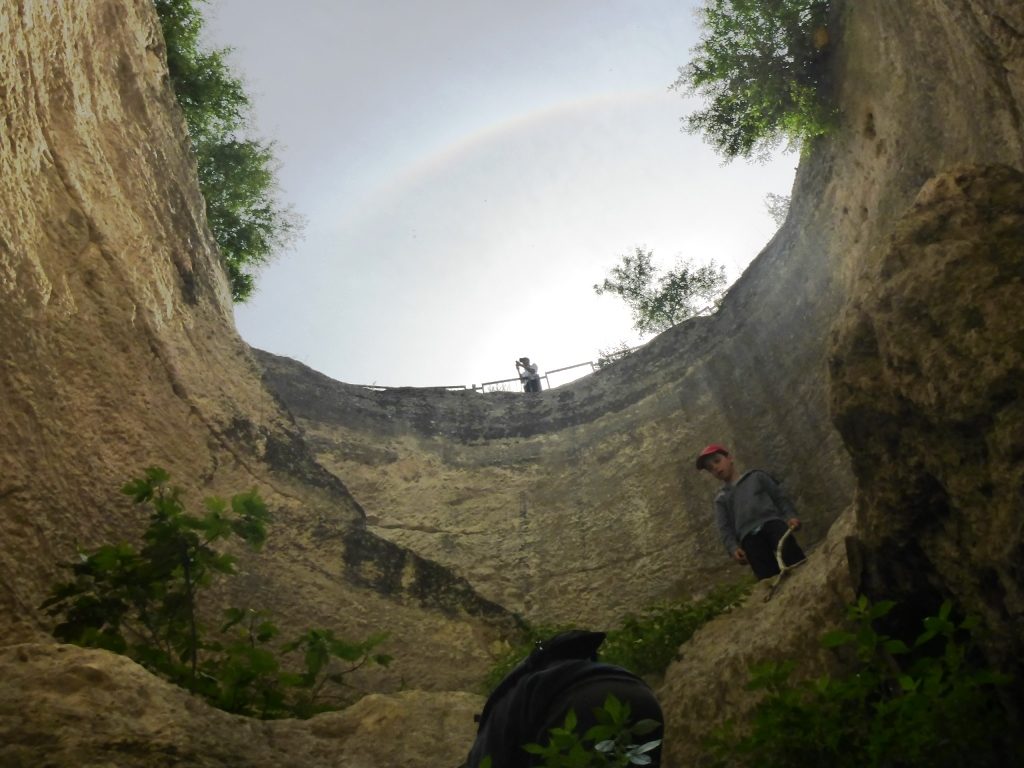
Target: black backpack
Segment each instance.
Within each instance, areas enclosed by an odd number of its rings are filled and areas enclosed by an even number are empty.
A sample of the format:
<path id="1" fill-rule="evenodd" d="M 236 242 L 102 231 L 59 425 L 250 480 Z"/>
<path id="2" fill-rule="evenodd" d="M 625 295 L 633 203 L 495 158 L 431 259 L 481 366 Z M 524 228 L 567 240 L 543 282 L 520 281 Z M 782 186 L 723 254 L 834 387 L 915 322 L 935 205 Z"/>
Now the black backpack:
<path id="1" fill-rule="evenodd" d="M 537 643 L 536 649 L 507 675 L 490 694 L 481 714 L 476 738 L 463 768 L 477 768 L 485 757 L 490 756 L 492 768 L 528 768 L 534 764 L 534 757 L 521 748 L 526 743 L 547 743 L 549 730 L 562 725 L 570 707 L 577 715 L 579 732 L 583 733 L 596 722 L 592 710 L 602 706 L 608 693 L 613 693 L 620 701 L 629 702 L 633 720 L 650 719 L 663 722 L 661 709 L 649 687 L 637 676 L 622 668 L 597 662 L 597 652 L 605 637 L 605 633 L 571 630 Z M 653 767 L 657 766 L 661 749 L 651 753 Z M 659 732 L 649 735 L 651 739 L 661 738 Z"/>

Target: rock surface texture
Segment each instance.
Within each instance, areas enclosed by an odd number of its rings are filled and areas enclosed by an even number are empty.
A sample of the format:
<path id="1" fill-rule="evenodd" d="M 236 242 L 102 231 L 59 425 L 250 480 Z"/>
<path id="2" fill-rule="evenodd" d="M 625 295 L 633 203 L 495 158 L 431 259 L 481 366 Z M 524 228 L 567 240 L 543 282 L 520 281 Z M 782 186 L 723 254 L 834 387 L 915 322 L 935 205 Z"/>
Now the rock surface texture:
<path id="1" fill-rule="evenodd" d="M 1024 173 L 1006 166 L 959 167 L 928 181 L 887 242 L 863 268 L 853 302 L 838 325 L 831 366 L 834 418 L 854 456 L 860 491 L 856 505 L 864 562 L 860 564 L 864 589 L 928 610 L 950 596 L 1002 630 L 987 640 L 1000 668 L 1021 672 L 1024 655 L 1024 543 L 1021 537 L 1024 506 L 1024 325 L 1020 320 L 1024 290 Z"/>
<path id="2" fill-rule="evenodd" d="M 483 697 L 465 692 L 429 693 L 419 691 L 367 696 L 343 712 L 326 713 L 307 720 L 260 721 L 213 710 L 180 689 L 153 676 L 130 660 L 103 652 L 71 646 L 22 644 L 0 650 L 0 662 L 6 678 L 0 692 L 0 763 L 6 768 L 63 768 L 67 766 L 115 766 L 119 768 L 152 768 L 167 766 L 274 768 L 313 766 L 327 768 L 429 768 L 458 765 L 464 758 L 476 730 L 472 715 L 482 707 Z"/>
<path id="3" fill-rule="evenodd" d="M 491 662 L 489 643 L 512 620 L 450 572 L 365 531 L 363 512 L 342 483 L 314 462 L 291 418 L 263 386 L 250 352 L 234 330 L 226 279 L 207 228 L 185 131 L 168 79 L 158 21 L 149 0 L 44 3 L 3 1 L 0 25 L 0 353 L 0 642 L 22 642 L 46 637 L 49 623 L 37 608 L 75 550 L 132 537 L 140 531 L 141 515 L 117 489 L 152 463 L 167 467 L 194 511 L 205 497 L 259 488 L 274 517 L 264 555 L 242 559 L 242 575 L 232 580 L 231 604 L 272 608 L 280 626 L 298 631 L 321 625 L 353 639 L 387 630 L 394 666 L 373 679 L 380 690 L 397 690 L 405 679 L 425 689 L 473 688 Z"/>
<path id="4" fill-rule="evenodd" d="M 831 68 L 840 127 L 806 153 L 795 183 L 789 220 L 728 294 L 718 314 L 681 325 L 598 374 L 536 396 L 407 390 L 376 392 L 332 381 L 293 362 L 247 349 L 233 328 L 228 290 L 205 220 L 182 121 L 168 83 L 159 28 L 149 0 L 62 3 L 0 0 L 0 500 L 0 755 L 2 765 L 455 766 L 468 749 L 478 698 L 471 692 L 518 613 L 537 621 L 607 626 L 660 597 L 693 594 L 737 575 L 710 529 L 709 500 L 715 486 L 692 469 L 691 456 L 712 439 L 732 446 L 743 463 L 779 473 L 808 523 L 802 540 L 817 547 L 771 603 L 752 601 L 696 634 L 662 684 L 668 766 L 690 766 L 714 721 L 747 707 L 741 684 L 748 661 L 799 655 L 822 669 L 814 640 L 856 590 L 903 595 L 923 610 L 947 596 L 985 617 L 994 632 L 986 650 L 1001 664 L 1022 674 L 1024 451 L 1023 398 L 1024 5 L 1016 0 L 837 0 L 833 6 Z M 116 489 L 150 463 L 168 467 L 190 502 L 257 487 L 275 516 L 265 554 L 244 559 L 228 599 L 273 608 L 282 627 L 327 626 L 348 637 L 389 630 L 393 669 L 360 682 L 377 692 L 347 710 L 300 722 L 253 723 L 211 709 L 123 658 L 54 644 L 38 605 L 74 549 L 133 536 L 141 520 Z"/>

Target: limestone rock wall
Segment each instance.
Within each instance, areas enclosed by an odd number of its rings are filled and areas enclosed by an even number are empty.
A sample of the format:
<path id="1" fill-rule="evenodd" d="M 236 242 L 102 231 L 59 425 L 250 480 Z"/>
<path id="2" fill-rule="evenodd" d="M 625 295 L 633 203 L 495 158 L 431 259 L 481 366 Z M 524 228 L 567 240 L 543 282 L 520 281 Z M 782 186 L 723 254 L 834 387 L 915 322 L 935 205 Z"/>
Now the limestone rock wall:
<path id="1" fill-rule="evenodd" d="M 49 623 L 37 608 L 75 549 L 133 537 L 143 520 L 117 489 L 149 464 L 164 465 L 195 507 L 205 496 L 258 488 L 275 516 L 264 555 L 245 559 L 227 597 L 235 604 L 272 608 L 280 625 L 297 633 L 307 626 L 326 626 L 349 638 L 390 630 L 394 669 L 374 679 L 383 691 L 406 683 L 426 688 L 472 687 L 490 664 L 489 642 L 507 615 L 449 572 L 363 530 L 363 513 L 342 482 L 314 463 L 290 416 L 264 388 L 248 348 L 235 333 L 226 279 L 207 227 L 184 126 L 167 77 L 159 25 L 149 0 L 95 0 L 65 3 L 3 0 L 0 9 L 0 367 L 0 643 L 45 638 Z"/>
<path id="2" fill-rule="evenodd" d="M 232 599 L 274 607 L 285 626 L 327 625 L 346 635 L 390 629 L 396 667 L 373 686 L 469 690 L 489 662 L 489 647 L 513 610 L 538 621 L 605 625 L 662 596 L 696 592 L 740 573 L 724 557 L 708 523 L 712 487 L 690 467 L 694 451 L 710 440 L 727 442 L 744 462 L 779 473 L 808 521 L 804 541 L 818 543 L 811 560 L 768 607 L 752 604 L 696 636 L 661 688 L 670 765 L 684 765 L 714 719 L 743 709 L 742 670 L 755 654 L 810 655 L 809 643 L 857 587 L 880 593 L 901 585 L 922 606 L 948 595 L 984 615 L 996 631 L 988 652 L 1019 667 L 1022 595 L 1021 548 L 1021 172 L 1024 168 L 1024 6 L 1014 0 L 838 0 L 834 5 L 834 85 L 841 112 L 838 133 L 810 149 L 798 173 L 789 220 L 730 292 L 718 314 L 680 326 L 600 374 L 539 395 L 369 391 L 331 381 L 290 361 L 248 350 L 233 330 L 227 289 L 203 216 L 183 128 L 167 83 L 156 19 L 147 0 L 58 3 L 0 0 L 0 578 L 0 724 L 3 761 L 62 764 L 90 755 L 142 765 L 157 751 L 188 765 L 213 764 L 179 735 L 196 728 L 226 742 L 258 751 L 234 764 L 279 763 L 282 745 L 305 764 L 437 765 L 463 753 L 474 697 L 405 693 L 302 724 L 244 724 L 170 691 L 125 659 L 53 645 L 36 607 L 74 547 L 125 537 L 141 525 L 116 488 L 148 463 L 166 466 L 196 504 L 203 495 L 259 487 L 276 517 L 265 557 L 243 561 Z M 398 734 L 413 708 L 454 713 L 447 746 L 430 731 L 380 745 L 382 723 Z M 117 714 L 133 703 L 154 715 L 148 726 Z"/>
<path id="3" fill-rule="evenodd" d="M 714 530 L 710 509 L 717 483 L 694 469 L 693 457 L 708 441 L 726 442 L 746 465 L 766 468 L 778 475 L 806 519 L 805 543 L 816 543 L 850 500 L 853 491 L 847 457 L 828 418 L 824 389 L 828 328 L 841 303 L 840 253 L 815 231 L 792 222 L 782 230 L 730 292 L 717 316 L 693 320 L 665 333 L 621 361 L 584 379 L 535 395 L 413 389 L 375 391 L 336 382 L 291 360 L 258 353 L 267 384 L 294 414 L 320 463 L 342 478 L 366 511 L 368 529 L 453 568 L 487 597 L 540 623 L 614 624 L 625 614 L 664 598 L 701 593 L 714 583 L 745 576 L 726 556 Z M 822 184 L 813 174 L 797 183 L 802 194 L 817 196 Z"/>
<path id="4" fill-rule="evenodd" d="M 891 3 L 884 0 L 860 0 L 835 4 L 835 81 L 841 113 L 839 132 L 804 161 L 797 182 L 816 182 L 815 194 L 792 201 L 801 226 L 818 231 L 836 258 L 846 299 L 830 326 L 828 388 L 830 413 L 852 458 L 857 488 L 850 514 L 842 517 L 807 567 L 796 571 L 774 602 L 759 606 L 757 594 L 744 610 L 712 623 L 682 648 L 659 693 L 667 714 L 666 755 L 669 766 L 694 765 L 704 736 L 727 716 L 742 717 L 752 700 L 742 686 L 749 662 L 793 658 L 806 675 L 826 669 L 831 659 L 812 644 L 825 627 L 841 620 L 841 603 L 857 590 L 902 601 L 889 632 L 910 631 L 946 597 L 984 618 L 992 631 L 985 644 L 991 664 L 1020 678 L 1023 573 L 1020 568 L 1024 414 L 1020 413 L 1024 285 L 1021 173 L 1024 168 L 1024 5 L 1010 0 L 952 0 Z M 1024 710 L 1018 691 L 1006 703 Z"/>
<path id="5" fill-rule="evenodd" d="M 179 688 L 157 678 L 128 659 L 100 651 L 63 645 L 22 644 L 0 649 L 0 666 L 5 670 L 5 684 L 0 690 L 0 762 L 7 768 L 97 765 L 137 768 L 165 766 L 276 768 L 283 766 L 316 766 L 327 768 L 433 768 L 458 765 L 464 759 L 475 730 L 473 716 L 483 705 L 482 697 L 466 692 L 430 693 L 419 691 L 369 695 L 343 712 L 326 713 L 310 720 L 263 721 L 231 715 L 208 707 Z M 72 727 L 85 713 L 90 713 L 88 728 Z"/>
<path id="6" fill-rule="evenodd" d="M 1006 166 L 954 168 L 927 183 L 888 241 L 862 269 L 855 298 L 838 326 L 831 368 L 833 407 L 837 424 L 855 453 L 860 489 L 857 508 L 864 562 L 859 565 L 866 591 L 899 597 L 917 612 L 931 610 L 949 596 L 999 630 L 985 640 L 999 668 L 1020 672 L 1024 655 L 1024 520 L 1024 324 L 1020 316 L 1024 290 L 1024 173 Z"/>
<path id="7" fill-rule="evenodd" d="M 409 389 L 375 392 L 334 382 L 291 361 L 260 354 L 267 382 L 296 416 L 321 463 L 344 480 L 367 511 L 369 529 L 455 569 L 490 598 L 540 622 L 613 622 L 625 612 L 667 596 L 699 592 L 710 583 L 735 577 L 708 522 L 713 482 L 690 469 L 695 450 L 713 440 L 727 443 L 746 465 L 762 466 L 780 476 L 807 522 L 804 541 L 817 542 L 854 494 L 848 454 L 831 424 L 826 394 L 831 329 L 856 287 L 856 276 L 929 177 L 960 163 L 1021 163 L 1019 7 L 1010 2 L 937 2 L 834 4 L 834 82 L 841 113 L 838 134 L 811 151 L 798 173 L 789 220 L 729 293 L 717 315 L 683 324 L 607 370 L 534 397 Z"/>

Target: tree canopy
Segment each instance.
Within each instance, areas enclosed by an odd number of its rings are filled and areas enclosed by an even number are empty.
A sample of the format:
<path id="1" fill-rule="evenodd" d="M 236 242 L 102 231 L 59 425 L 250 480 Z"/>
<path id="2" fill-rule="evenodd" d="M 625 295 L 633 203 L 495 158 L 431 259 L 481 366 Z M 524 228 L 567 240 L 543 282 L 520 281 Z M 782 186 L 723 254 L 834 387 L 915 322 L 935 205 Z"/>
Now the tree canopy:
<path id="1" fill-rule="evenodd" d="M 233 299 L 238 303 L 247 300 L 254 290 L 256 273 L 298 234 L 299 220 L 292 210 L 278 201 L 274 144 L 252 138 L 247 131 L 251 104 L 240 79 L 232 74 L 227 64 L 228 49 L 203 50 L 200 40 L 204 22 L 198 6 L 206 0 L 154 0 L 166 43 L 170 78 L 187 123 L 192 149 L 197 159 L 200 187 L 205 199 L 208 222 L 221 252 L 230 281 Z"/>
<path id="2" fill-rule="evenodd" d="M 630 308 L 634 322 L 634 328 L 642 333 L 659 333 L 699 313 L 712 305 L 720 296 L 726 284 L 725 268 L 711 261 L 697 268 L 690 260 L 679 260 L 674 268 L 662 274 L 653 263 L 653 251 L 636 246 L 634 253 L 622 255 L 620 264 L 614 267 L 603 283 L 592 286 L 597 294 L 612 293 L 620 296 Z"/>
<path id="3" fill-rule="evenodd" d="M 824 79 L 829 37 L 827 28 L 829 0 L 708 0 L 698 12 L 703 32 L 690 63 L 682 68 L 672 88 L 705 97 L 709 105 L 683 118 L 686 131 L 700 134 L 726 158 L 762 156 L 785 140 L 792 148 L 829 131 L 833 118 Z"/>

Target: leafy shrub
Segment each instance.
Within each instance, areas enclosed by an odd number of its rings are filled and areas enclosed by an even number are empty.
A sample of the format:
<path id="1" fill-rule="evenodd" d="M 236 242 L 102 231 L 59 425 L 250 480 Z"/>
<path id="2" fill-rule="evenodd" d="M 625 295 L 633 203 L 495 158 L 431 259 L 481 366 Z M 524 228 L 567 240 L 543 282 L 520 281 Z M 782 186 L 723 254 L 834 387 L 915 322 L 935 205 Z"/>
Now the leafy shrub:
<path id="1" fill-rule="evenodd" d="M 746 581 L 715 588 L 705 597 L 696 601 L 668 602 L 655 605 L 636 615 L 628 615 L 620 628 L 609 630 L 600 650 L 600 661 L 621 666 L 638 675 L 662 674 L 674 658 L 679 646 L 686 642 L 700 626 L 739 603 L 750 591 L 751 582 Z M 484 693 L 488 693 L 496 687 L 506 675 L 536 647 L 537 643 L 570 628 L 566 626 L 528 626 L 512 646 L 500 656 L 486 676 L 481 686 Z"/>
<path id="2" fill-rule="evenodd" d="M 225 620 L 216 636 L 211 636 L 202 622 L 202 593 L 220 576 L 235 574 L 235 558 L 214 545 L 236 538 L 257 551 L 266 539 L 267 510 L 256 491 L 235 495 L 229 503 L 216 497 L 205 500 L 205 514 L 200 517 L 186 513 L 179 489 L 168 487 L 169 475 L 162 468 L 150 467 L 142 478 L 131 481 L 121 489 L 137 503 L 153 506 L 140 550 L 126 543 L 100 546 L 69 565 L 74 579 L 57 585 L 42 606 L 52 616 L 61 618 L 52 633 L 61 641 L 121 653 L 227 711 L 263 717 L 306 716 L 343 704 L 340 698 L 325 697 L 324 685 L 344 686 L 344 676 L 367 663 L 388 664 L 390 657 L 372 652 L 386 637 L 377 635 L 359 643 L 344 642 L 328 630 L 312 629 L 275 651 L 268 645 L 280 632 L 263 611 L 230 607 L 224 613 Z M 301 650 L 303 664 L 296 673 L 282 670 L 280 656 Z"/>
<path id="3" fill-rule="evenodd" d="M 682 67 L 672 88 L 702 95 L 710 104 L 684 118 L 686 131 L 704 134 L 706 140 L 728 159 L 766 153 L 786 138 L 792 147 L 829 131 L 835 117 L 824 87 L 829 0 L 708 0 L 698 12 L 704 32 L 689 65 Z"/>
<path id="4" fill-rule="evenodd" d="M 673 603 L 662 603 L 651 607 L 640 614 L 627 616 L 620 628 L 610 631 L 601 649 L 601 661 L 621 666 L 639 675 L 661 675 L 673 660 L 680 646 L 690 638 L 696 630 L 709 621 L 739 603 L 750 592 L 750 582 L 743 582 L 715 588 L 709 595 L 699 600 Z"/>
<path id="5" fill-rule="evenodd" d="M 1022 746 L 995 698 L 996 689 L 1008 683 L 1007 677 L 981 667 L 972 656 L 971 635 L 977 624 L 973 619 L 954 622 L 950 603 L 944 603 L 936 616 L 925 618 L 922 632 L 911 645 L 876 631 L 873 624 L 892 610 L 893 602 L 870 603 L 864 596 L 847 610 L 854 629 L 827 633 L 822 644 L 853 656 L 851 672 L 841 677 L 826 676 L 799 683 L 790 682 L 794 662 L 764 664 L 754 667 L 748 689 L 764 694 L 744 728 L 732 721 L 715 733 L 708 744 L 719 766 L 757 766 L 761 768 L 791 768 L 824 765 L 840 768 L 923 767 L 1003 766 Z M 1014 750 L 1007 740 L 1018 740 Z"/>
<path id="6" fill-rule="evenodd" d="M 524 749 L 542 760 L 539 764 L 545 768 L 625 768 L 632 765 L 650 765 L 652 761 L 650 753 L 661 744 L 661 738 L 639 744 L 635 743 L 636 738 L 653 733 L 662 725 L 652 720 L 631 721 L 629 703 L 620 701 L 610 693 L 602 708 L 594 711 L 598 722 L 583 734 L 579 733 L 576 713 L 570 709 L 561 728 L 550 729 L 547 745 L 533 743 L 524 745 Z"/>
<path id="7" fill-rule="evenodd" d="M 299 222 L 293 212 L 276 201 L 276 168 L 272 144 L 254 140 L 246 135 L 250 102 L 239 79 L 230 72 L 226 59 L 230 49 L 202 50 L 200 43 L 203 21 L 198 5 L 206 0 L 154 0 L 165 40 L 170 78 L 187 123 L 191 144 L 197 160 L 200 187 L 206 202 L 207 218 L 227 268 L 234 301 L 241 302 L 250 297 L 255 288 L 255 272 L 297 235 Z"/>
<path id="8" fill-rule="evenodd" d="M 627 341 L 621 341 L 618 344 L 606 349 L 599 349 L 596 364 L 596 369 L 600 370 L 627 356 L 633 352 L 633 349 Z"/>

